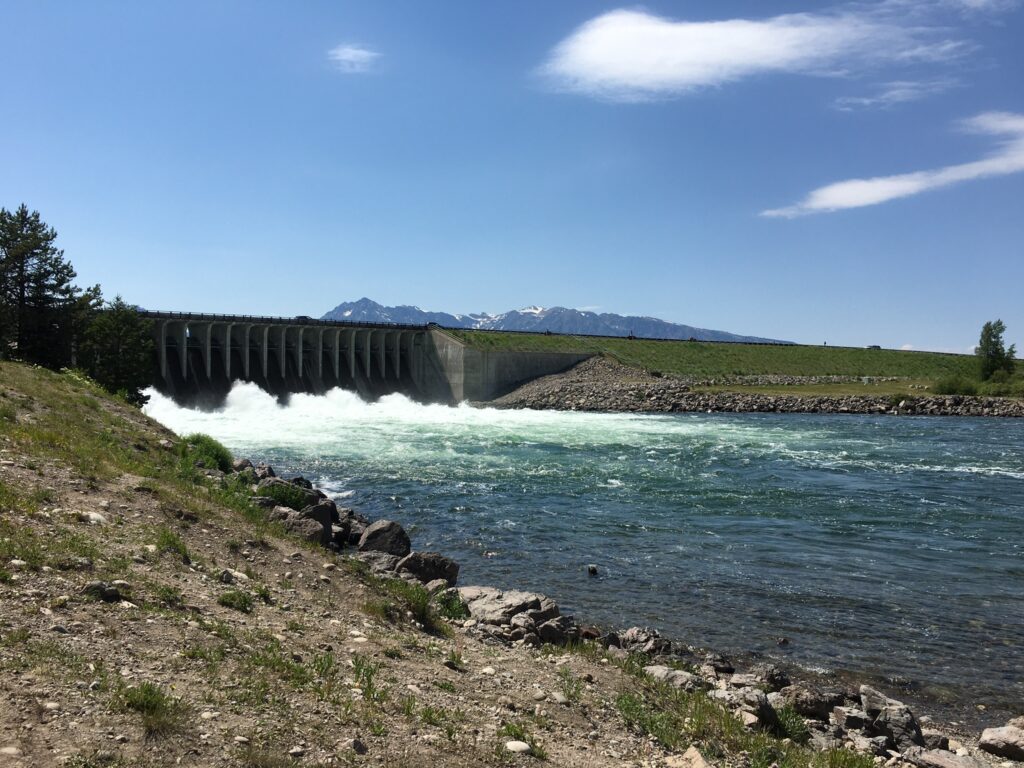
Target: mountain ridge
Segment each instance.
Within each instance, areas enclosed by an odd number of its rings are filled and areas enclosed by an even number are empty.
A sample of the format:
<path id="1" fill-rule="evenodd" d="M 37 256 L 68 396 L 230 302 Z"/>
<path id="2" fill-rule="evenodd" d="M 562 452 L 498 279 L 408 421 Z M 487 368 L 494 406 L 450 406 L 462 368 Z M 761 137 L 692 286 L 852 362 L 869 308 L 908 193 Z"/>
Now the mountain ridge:
<path id="1" fill-rule="evenodd" d="M 354 302 L 343 302 L 323 315 L 321 319 L 328 320 L 414 324 L 435 323 L 444 327 L 483 330 L 547 332 L 575 335 L 634 336 L 647 338 L 788 344 L 792 342 L 739 334 L 675 323 L 648 316 L 625 316 L 612 313 L 599 313 L 557 306 L 549 308 L 532 306 L 497 314 L 482 313 L 458 314 L 444 312 L 426 311 L 412 305 L 385 306 L 364 297 Z"/>

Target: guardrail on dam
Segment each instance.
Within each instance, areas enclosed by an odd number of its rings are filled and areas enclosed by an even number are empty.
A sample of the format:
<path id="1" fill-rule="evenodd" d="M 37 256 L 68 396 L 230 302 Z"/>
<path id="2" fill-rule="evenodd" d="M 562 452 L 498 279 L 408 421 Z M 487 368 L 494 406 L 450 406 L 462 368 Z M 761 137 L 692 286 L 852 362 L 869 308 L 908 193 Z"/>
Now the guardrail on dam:
<path id="1" fill-rule="evenodd" d="M 480 351 L 468 347 L 436 326 L 343 322 L 300 317 L 289 318 L 152 311 L 143 311 L 139 314 L 153 321 L 156 350 L 156 387 L 181 402 L 214 404 L 224 398 L 236 380 L 252 382 L 278 397 L 300 392 L 321 393 L 337 386 L 355 391 L 368 400 L 396 391 L 422 401 L 448 403 L 493 399 L 534 378 L 564 370 L 590 355 L 559 353 L 527 353 Z"/>

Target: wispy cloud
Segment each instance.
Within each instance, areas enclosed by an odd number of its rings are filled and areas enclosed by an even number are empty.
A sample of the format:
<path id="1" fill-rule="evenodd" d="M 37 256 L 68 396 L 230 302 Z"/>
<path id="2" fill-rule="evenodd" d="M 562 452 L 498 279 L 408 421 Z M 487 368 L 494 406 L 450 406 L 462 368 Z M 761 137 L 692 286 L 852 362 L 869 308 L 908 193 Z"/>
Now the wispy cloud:
<path id="1" fill-rule="evenodd" d="M 969 132 L 1003 138 L 995 151 L 983 159 L 972 162 L 947 166 L 938 169 L 864 179 L 854 179 L 833 183 L 814 190 L 802 201 L 792 206 L 762 212 L 761 216 L 790 218 L 817 213 L 830 212 L 874 205 L 969 181 L 1024 172 L 1024 114 L 1001 112 L 987 112 L 962 122 L 960 127 Z"/>
<path id="2" fill-rule="evenodd" d="M 329 60 L 335 65 L 337 69 L 345 73 L 363 73 L 369 71 L 381 54 L 368 48 L 354 44 L 347 43 L 339 45 L 328 51 L 327 55 Z"/>
<path id="3" fill-rule="evenodd" d="M 894 81 L 880 84 L 873 95 L 865 96 L 850 96 L 837 98 L 832 106 L 841 111 L 853 111 L 867 109 L 885 109 L 900 104 L 919 100 L 941 93 L 959 85 L 959 81 L 950 78 L 922 81 Z"/>
<path id="4" fill-rule="evenodd" d="M 970 48 L 964 41 L 945 38 L 942 32 L 922 25 L 901 25 L 891 15 L 852 10 L 830 14 L 814 13 L 788 14 L 760 20 L 736 19 L 706 22 L 675 21 L 637 10 L 614 10 L 584 23 L 554 48 L 540 71 L 556 88 L 612 100 L 633 101 L 672 96 L 765 73 L 785 73 L 809 75 L 834 75 L 889 62 L 911 63 L 947 61 L 958 57 Z"/>

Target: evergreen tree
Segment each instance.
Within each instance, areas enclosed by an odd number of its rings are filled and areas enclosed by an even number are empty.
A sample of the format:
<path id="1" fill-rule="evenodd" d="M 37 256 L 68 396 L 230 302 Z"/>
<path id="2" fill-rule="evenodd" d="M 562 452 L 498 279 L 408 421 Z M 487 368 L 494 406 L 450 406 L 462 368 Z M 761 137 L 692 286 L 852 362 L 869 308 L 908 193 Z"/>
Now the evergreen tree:
<path id="1" fill-rule="evenodd" d="M 97 314 L 88 327 L 81 346 L 79 363 L 94 380 L 110 392 L 119 393 L 130 402 L 142 406 L 148 399 L 141 391 L 153 383 L 154 365 L 154 347 L 152 322 L 141 317 L 136 309 L 118 297 Z"/>
<path id="2" fill-rule="evenodd" d="M 979 344 L 976 348 L 976 353 L 979 359 L 981 380 L 988 380 L 998 371 L 1004 371 L 1009 374 L 1013 374 L 1015 366 L 1015 345 L 1011 345 L 1007 350 L 1004 346 L 1003 335 L 1005 331 L 1005 324 L 999 319 L 995 321 L 986 322 L 982 329 Z"/>
<path id="3" fill-rule="evenodd" d="M 0 208 L 0 336 L 0 354 L 55 368 L 71 364 L 76 333 L 81 330 L 82 313 L 95 306 L 99 291 L 97 286 L 84 294 L 73 284 L 76 274 L 70 263 L 64 259 L 63 251 L 55 246 L 56 232 L 42 221 L 38 212 L 32 212 L 23 204 L 14 213 Z"/>

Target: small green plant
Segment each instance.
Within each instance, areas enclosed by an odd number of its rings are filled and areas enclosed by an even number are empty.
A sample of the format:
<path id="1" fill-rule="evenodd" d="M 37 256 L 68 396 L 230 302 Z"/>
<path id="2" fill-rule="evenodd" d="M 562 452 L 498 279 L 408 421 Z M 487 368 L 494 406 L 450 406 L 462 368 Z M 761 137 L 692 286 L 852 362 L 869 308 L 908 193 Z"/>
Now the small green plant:
<path id="1" fill-rule="evenodd" d="M 174 587 L 169 585 L 160 585 L 154 589 L 154 596 L 159 603 L 169 608 L 180 608 L 183 603 L 183 597 L 181 591 Z"/>
<path id="2" fill-rule="evenodd" d="M 362 692 L 363 699 L 367 701 L 380 701 L 386 697 L 386 691 L 378 686 L 376 679 L 381 668 L 380 664 L 372 661 L 364 655 L 356 653 L 352 657 L 351 662 L 356 684 Z"/>
<path id="3" fill-rule="evenodd" d="M 182 730 L 187 710 L 182 703 L 168 694 L 159 686 L 150 682 L 143 682 L 139 686 L 125 687 L 116 692 L 112 703 L 117 710 L 138 712 L 142 717 L 143 727 L 147 737 L 164 736 Z"/>
<path id="4" fill-rule="evenodd" d="M 217 601 L 220 605 L 245 613 L 251 613 L 253 609 L 253 599 L 248 593 L 238 590 L 231 590 L 220 595 Z"/>
<path id="5" fill-rule="evenodd" d="M 188 461 L 192 466 L 200 466 L 207 469 L 213 469 L 227 473 L 232 470 L 233 457 L 226 447 L 210 436 L 199 433 L 194 433 L 186 436 L 179 445 L 184 459 Z"/>
<path id="6" fill-rule="evenodd" d="M 781 736 L 790 738 L 794 742 L 798 744 L 804 744 L 810 739 L 810 733 L 806 721 L 792 706 L 786 705 L 777 710 L 778 717 L 780 725 Z"/>
<path id="7" fill-rule="evenodd" d="M 156 545 L 159 552 L 173 554 L 179 557 L 185 565 L 192 563 L 188 549 L 181 537 L 174 531 L 166 526 L 160 526 L 156 532 Z"/>
<path id="8" fill-rule="evenodd" d="M 440 690 L 444 691 L 448 693 L 452 694 L 456 693 L 456 686 L 452 682 L 445 680 L 434 680 L 433 685 Z"/>
<path id="9" fill-rule="evenodd" d="M 464 659 L 460 650 L 454 648 L 449 651 L 445 660 L 445 666 L 459 672 L 464 671 Z"/>
<path id="10" fill-rule="evenodd" d="M 388 658 L 397 660 L 403 658 L 403 655 L 400 648 L 391 646 L 393 647 L 384 648 L 383 652 L 384 656 Z"/>
<path id="11" fill-rule="evenodd" d="M 438 614 L 442 617 L 453 621 L 462 620 L 469 618 L 470 614 L 468 607 L 455 592 L 442 592 L 434 600 Z"/>
<path id="12" fill-rule="evenodd" d="M 575 703 L 579 702 L 582 695 L 583 685 L 583 681 L 579 678 L 566 666 L 563 666 L 558 669 L 559 686 L 562 693 L 570 702 Z"/>
<path id="13" fill-rule="evenodd" d="M 417 708 L 417 701 L 415 697 L 416 696 L 408 695 L 401 698 L 400 707 L 402 713 L 406 718 L 411 719 L 416 716 Z"/>
<path id="14" fill-rule="evenodd" d="M 258 489 L 257 494 L 261 496 L 271 498 L 280 505 L 285 506 L 296 511 L 300 511 L 307 506 L 309 497 L 304 489 L 289 483 L 281 482 L 271 484 Z"/>
<path id="15" fill-rule="evenodd" d="M 255 584 L 253 588 L 254 593 L 265 605 L 273 605 L 273 597 L 268 587 L 264 584 Z"/>

